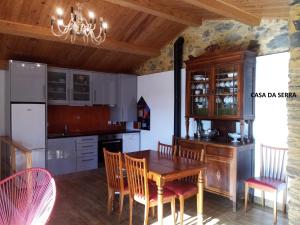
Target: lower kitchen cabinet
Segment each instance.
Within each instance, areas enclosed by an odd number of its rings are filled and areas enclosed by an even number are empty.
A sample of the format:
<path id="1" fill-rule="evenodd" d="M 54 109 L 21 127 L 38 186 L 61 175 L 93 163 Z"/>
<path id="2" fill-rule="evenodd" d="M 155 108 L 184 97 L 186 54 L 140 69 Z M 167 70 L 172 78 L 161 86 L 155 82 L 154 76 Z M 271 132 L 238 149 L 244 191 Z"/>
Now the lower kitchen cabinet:
<path id="1" fill-rule="evenodd" d="M 86 136 L 88 137 L 64 138 L 48 139 L 47 162 L 47 167 L 50 172 L 54 175 L 58 175 L 87 170 L 96 169 L 98 166 L 98 136 Z"/>
<path id="2" fill-rule="evenodd" d="M 204 149 L 205 153 L 205 161 L 207 168 L 205 175 L 205 191 L 209 192 L 229 198 L 233 203 L 233 209 L 235 212 L 237 205 L 237 199 L 244 197 L 244 180 L 254 175 L 254 144 L 243 144 L 219 143 L 211 141 L 206 141 L 190 138 L 188 139 L 178 139 L 178 145 L 182 147 L 197 149 Z"/>
<path id="3" fill-rule="evenodd" d="M 122 140 L 123 144 L 122 148 L 124 153 L 132 152 L 135 151 L 139 151 L 140 149 L 140 133 L 138 132 L 134 133 L 123 133 L 122 136 Z"/>
<path id="4" fill-rule="evenodd" d="M 77 160 L 77 171 L 81 171 L 95 169 L 98 167 L 98 137 L 96 136 L 88 136 L 84 137 L 78 137 L 76 140 Z"/>
<path id="5" fill-rule="evenodd" d="M 76 171 L 76 139 L 74 138 L 60 138 L 56 139 L 48 139 L 47 160 L 47 167 L 50 172 L 54 175 L 59 175 L 64 174 L 71 173 Z"/>

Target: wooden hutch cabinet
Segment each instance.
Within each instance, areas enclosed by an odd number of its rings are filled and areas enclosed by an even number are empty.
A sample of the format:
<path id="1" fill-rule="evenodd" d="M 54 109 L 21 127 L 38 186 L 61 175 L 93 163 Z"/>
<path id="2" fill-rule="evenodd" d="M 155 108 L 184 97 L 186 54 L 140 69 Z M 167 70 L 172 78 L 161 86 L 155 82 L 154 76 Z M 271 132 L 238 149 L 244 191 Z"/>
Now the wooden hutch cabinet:
<path id="1" fill-rule="evenodd" d="M 203 120 L 234 120 L 241 121 L 241 125 L 243 125 L 245 120 L 249 122 L 251 127 L 254 119 L 254 98 L 251 97 L 251 93 L 255 91 L 255 68 L 256 60 L 255 53 L 248 51 L 238 51 L 238 52 L 218 54 L 205 54 L 196 58 L 191 57 L 186 63 L 187 76 L 186 77 L 186 130 L 188 135 L 189 125 L 189 119 L 191 118 Z"/>
<path id="2" fill-rule="evenodd" d="M 205 182 L 205 190 L 217 194 L 230 198 L 233 202 L 234 210 L 236 209 L 237 198 L 242 197 L 244 192 L 244 186 L 243 181 L 254 174 L 254 141 L 252 135 L 252 125 L 255 115 L 254 100 L 251 96 L 251 92 L 255 92 L 255 74 L 256 58 L 255 53 L 248 51 L 236 51 L 238 52 L 216 53 L 206 53 L 198 57 L 192 57 L 186 62 L 186 69 L 187 73 L 186 80 L 186 137 L 178 140 L 178 146 L 205 150 L 205 160 L 207 164 L 207 168 Z M 191 118 L 197 121 L 207 120 L 211 120 L 211 128 L 219 130 L 221 134 L 218 137 L 211 140 L 207 140 L 196 137 L 189 137 L 189 122 Z M 240 122 L 240 132 L 241 138 L 239 143 L 232 143 L 227 133 L 236 133 L 236 122 Z M 248 123 L 248 135 L 244 134 L 244 125 Z"/>

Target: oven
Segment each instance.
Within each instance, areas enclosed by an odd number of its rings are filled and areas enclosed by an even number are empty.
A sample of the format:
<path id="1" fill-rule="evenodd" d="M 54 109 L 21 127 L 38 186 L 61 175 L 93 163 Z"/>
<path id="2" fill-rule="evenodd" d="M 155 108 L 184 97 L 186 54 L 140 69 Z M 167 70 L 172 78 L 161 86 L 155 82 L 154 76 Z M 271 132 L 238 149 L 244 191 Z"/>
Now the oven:
<path id="1" fill-rule="evenodd" d="M 123 143 L 122 142 L 122 136 L 117 134 L 115 135 L 100 135 L 98 141 L 99 139 L 98 148 L 98 166 L 99 168 L 104 166 L 104 159 L 103 148 L 104 148 L 111 152 L 123 152 L 122 147 Z"/>

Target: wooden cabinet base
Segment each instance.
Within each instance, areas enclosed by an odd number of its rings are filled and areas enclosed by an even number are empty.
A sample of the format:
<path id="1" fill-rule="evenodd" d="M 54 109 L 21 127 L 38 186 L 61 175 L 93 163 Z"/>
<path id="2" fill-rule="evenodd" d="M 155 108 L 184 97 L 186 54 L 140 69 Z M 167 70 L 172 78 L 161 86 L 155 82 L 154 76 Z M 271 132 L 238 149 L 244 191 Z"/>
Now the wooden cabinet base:
<path id="1" fill-rule="evenodd" d="M 207 168 L 205 176 L 205 191 L 229 198 L 233 203 L 233 211 L 236 211 L 236 201 L 244 196 L 244 180 L 254 175 L 254 143 L 242 145 L 242 144 L 221 143 L 212 141 L 207 141 L 190 138 L 183 138 L 178 140 L 178 145 L 184 147 L 196 149 L 205 149 L 205 161 L 207 164 Z"/>

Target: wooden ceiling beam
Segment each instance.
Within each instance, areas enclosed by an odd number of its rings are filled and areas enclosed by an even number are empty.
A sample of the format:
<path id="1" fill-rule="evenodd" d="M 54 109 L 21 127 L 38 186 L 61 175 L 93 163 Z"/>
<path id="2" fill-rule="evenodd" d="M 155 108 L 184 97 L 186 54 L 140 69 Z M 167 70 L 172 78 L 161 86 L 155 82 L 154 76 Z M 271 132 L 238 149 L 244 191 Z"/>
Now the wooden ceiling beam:
<path id="1" fill-rule="evenodd" d="M 239 21 L 248 25 L 254 26 L 260 24 L 261 18 L 242 9 L 237 7 L 237 6 L 230 4 L 222 0 L 181 0 L 184 2 L 199 8 L 206 9 L 206 10 L 219 15 Z"/>
<path id="2" fill-rule="evenodd" d="M 51 32 L 50 28 L 46 28 L 44 27 L 18 23 L 10 21 L 4 20 L 0 20 L 0 33 L 23 37 L 49 41 L 58 42 L 66 44 L 71 44 L 70 40 L 64 40 L 58 37 L 55 37 Z M 152 57 L 156 56 L 160 54 L 160 50 L 147 47 L 141 46 L 136 45 L 125 42 L 114 40 L 108 37 L 102 44 L 98 45 L 90 43 L 87 44 L 83 42 L 82 38 L 79 38 L 72 44 L 76 45 L 88 47 L 92 48 L 103 49 L 112 51 L 132 54 L 139 55 L 147 57 Z"/>
<path id="3" fill-rule="evenodd" d="M 196 18 L 188 17 L 187 14 L 185 16 L 182 12 L 182 11 L 166 8 L 168 7 L 162 7 L 155 4 L 150 1 L 132 0 L 105 0 L 105 1 L 124 7 L 138 11 L 158 17 L 181 24 L 189 26 L 199 26 L 202 24 L 202 20 L 200 21 Z"/>

